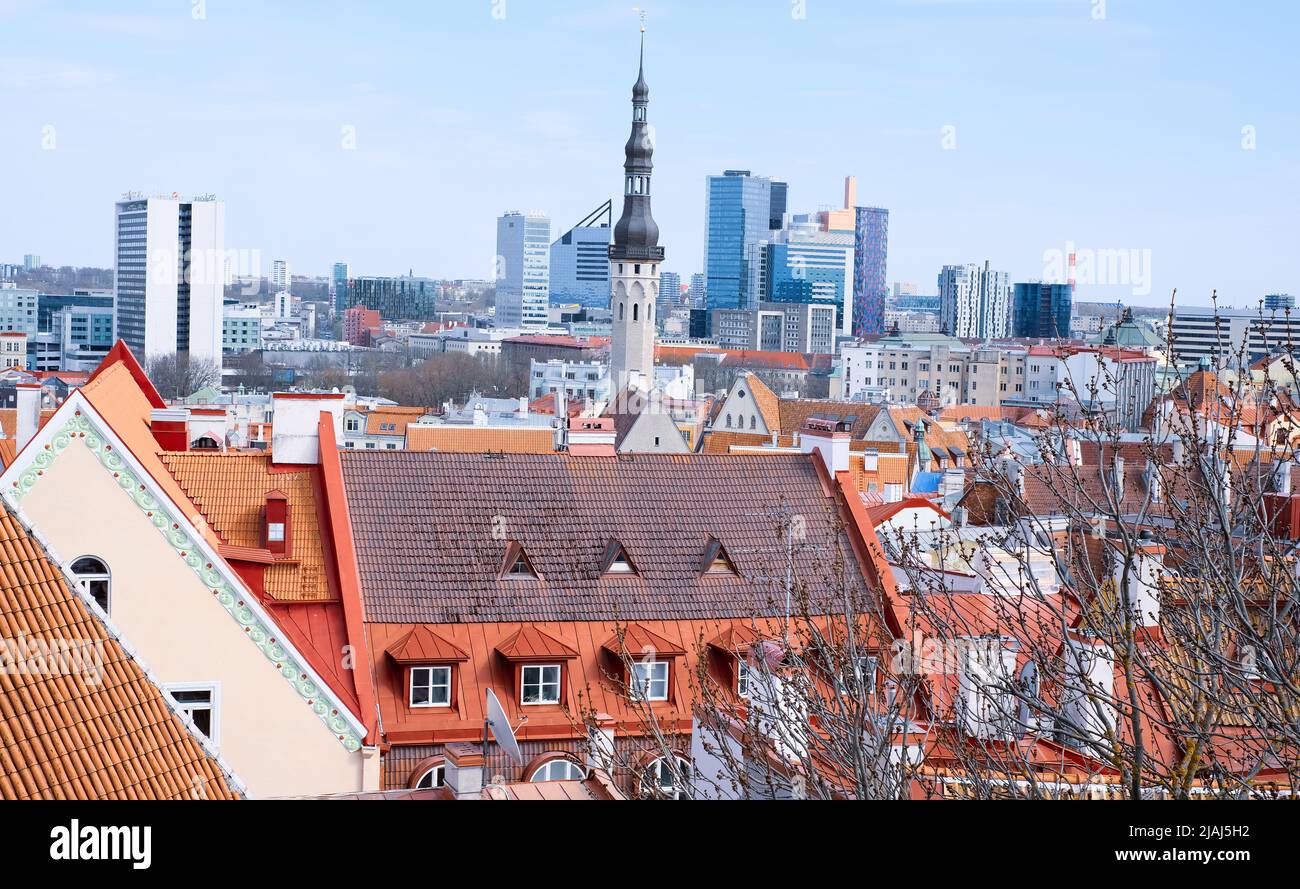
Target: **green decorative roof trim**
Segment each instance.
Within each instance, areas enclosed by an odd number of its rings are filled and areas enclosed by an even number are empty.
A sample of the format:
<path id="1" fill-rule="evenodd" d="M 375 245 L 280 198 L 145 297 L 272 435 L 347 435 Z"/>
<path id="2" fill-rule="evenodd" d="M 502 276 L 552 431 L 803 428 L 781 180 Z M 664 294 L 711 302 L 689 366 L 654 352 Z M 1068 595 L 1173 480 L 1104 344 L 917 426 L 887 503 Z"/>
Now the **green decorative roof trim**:
<path id="1" fill-rule="evenodd" d="M 159 501 L 133 473 L 119 452 L 101 437 L 79 409 L 39 452 L 5 494 L 17 505 L 55 460 L 74 441 L 80 440 L 107 470 L 111 471 L 117 484 L 214 595 L 217 600 L 276 669 L 350 753 L 360 749 L 363 739 L 339 710 L 331 705 L 319 686 L 311 680 L 308 670 L 282 646 L 274 629 L 267 626 L 217 567 L 204 557 L 190 535 L 190 526 L 174 513 L 170 504 Z"/>

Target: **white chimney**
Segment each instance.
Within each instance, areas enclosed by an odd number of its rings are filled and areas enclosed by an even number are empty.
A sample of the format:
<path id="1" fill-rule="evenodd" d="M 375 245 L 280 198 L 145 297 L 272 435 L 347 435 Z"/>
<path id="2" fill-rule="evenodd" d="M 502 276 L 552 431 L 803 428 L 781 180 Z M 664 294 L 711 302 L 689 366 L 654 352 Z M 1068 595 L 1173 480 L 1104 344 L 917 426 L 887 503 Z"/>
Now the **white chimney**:
<path id="1" fill-rule="evenodd" d="M 783 664 L 783 651 L 779 643 L 771 641 L 759 641 L 750 647 L 749 701 L 756 728 L 770 739 L 777 754 L 790 760 L 800 760 L 807 754 L 807 740 L 806 729 L 808 718 L 806 702 L 797 685 L 788 686 L 787 668 Z"/>
<path id="2" fill-rule="evenodd" d="M 836 422 L 811 417 L 803 426 L 800 446 L 801 452 L 806 454 L 815 450 L 819 453 L 826 468 L 832 475 L 849 470 L 850 434 L 846 431 L 840 431 Z"/>
<path id="3" fill-rule="evenodd" d="M 445 745 L 444 784 L 457 800 L 468 799 L 480 799 L 484 785 L 484 775 L 485 759 L 480 745 L 460 742 Z"/>
<path id="4" fill-rule="evenodd" d="M 519 399 L 518 413 L 522 416 L 527 416 L 529 412 L 529 400 L 527 396 L 521 396 Z"/>
<path id="5" fill-rule="evenodd" d="M 1152 502 L 1157 503 L 1161 502 L 1163 494 L 1162 487 L 1162 479 L 1160 473 L 1158 464 L 1149 458 L 1146 467 L 1146 480 L 1148 489 Z"/>
<path id="6" fill-rule="evenodd" d="M 1274 480 L 1275 482 L 1274 488 L 1276 493 L 1283 496 L 1291 496 L 1292 492 L 1292 472 L 1295 462 L 1288 460 L 1281 460 L 1276 464 Z"/>
<path id="7" fill-rule="evenodd" d="M 342 439 L 342 419 L 345 406 L 343 394 L 298 393 L 274 393 L 272 397 L 272 459 L 279 464 L 317 464 L 320 459 L 319 423 L 322 412 L 331 414 L 336 442 Z"/>
<path id="8" fill-rule="evenodd" d="M 21 450 L 35 435 L 39 428 L 42 392 L 41 386 L 37 384 L 17 383 L 16 388 L 16 447 Z"/>
<path id="9" fill-rule="evenodd" d="M 1124 496 L 1125 478 L 1125 461 L 1123 457 L 1117 454 L 1113 459 L 1113 465 L 1112 482 L 1114 489 L 1116 501 L 1122 501 Z"/>
<path id="10" fill-rule="evenodd" d="M 615 764 L 615 719 L 611 715 L 601 712 L 594 715 L 594 725 L 588 726 L 588 748 L 586 758 L 586 764 L 589 770 L 602 770 L 612 774 Z"/>
<path id="11" fill-rule="evenodd" d="M 1066 737 L 1072 745 L 1102 748 L 1109 748 L 1104 739 L 1113 735 L 1115 728 L 1114 689 L 1114 658 L 1110 647 L 1094 637 L 1080 635 L 1067 638 L 1065 648 L 1065 672 L 1061 694 L 1061 712 L 1066 721 Z"/>

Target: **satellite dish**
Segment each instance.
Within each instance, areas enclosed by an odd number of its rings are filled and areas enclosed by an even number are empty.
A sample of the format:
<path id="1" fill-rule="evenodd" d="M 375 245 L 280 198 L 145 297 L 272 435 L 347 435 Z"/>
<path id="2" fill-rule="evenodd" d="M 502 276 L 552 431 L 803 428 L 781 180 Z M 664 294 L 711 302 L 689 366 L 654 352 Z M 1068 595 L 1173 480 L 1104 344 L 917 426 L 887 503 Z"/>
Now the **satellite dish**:
<path id="1" fill-rule="evenodd" d="M 488 688 L 486 692 L 485 737 L 485 755 L 488 730 L 506 754 L 520 766 L 524 765 L 522 755 L 506 712 L 492 689 Z"/>

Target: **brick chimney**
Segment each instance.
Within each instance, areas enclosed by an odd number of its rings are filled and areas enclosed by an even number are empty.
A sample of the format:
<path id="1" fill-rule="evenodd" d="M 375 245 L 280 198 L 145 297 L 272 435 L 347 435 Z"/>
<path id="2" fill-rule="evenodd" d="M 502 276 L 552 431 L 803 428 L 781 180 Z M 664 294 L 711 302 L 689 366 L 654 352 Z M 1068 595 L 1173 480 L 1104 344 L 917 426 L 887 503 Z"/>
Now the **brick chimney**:
<path id="1" fill-rule="evenodd" d="M 15 436 L 17 449 L 22 449 L 34 436 L 39 429 L 42 394 L 42 387 L 38 384 L 16 383 L 16 419 Z"/>
<path id="2" fill-rule="evenodd" d="M 189 425 L 190 411 L 185 408 L 156 408 L 151 410 L 150 421 L 150 430 L 161 449 L 168 451 L 187 451 L 189 442 Z"/>
<path id="3" fill-rule="evenodd" d="M 484 786 L 484 773 L 485 759 L 480 745 L 460 742 L 446 744 L 444 751 L 445 760 L 444 775 L 444 784 L 457 800 L 468 799 L 479 799 Z"/>
<path id="4" fill-rule="evenodd" d="M 569 452 L 576 456 L 616 456 L 615 444 L 616 434 L 613 417 L 575 417 L 568 421 L 568 442 Z"/>

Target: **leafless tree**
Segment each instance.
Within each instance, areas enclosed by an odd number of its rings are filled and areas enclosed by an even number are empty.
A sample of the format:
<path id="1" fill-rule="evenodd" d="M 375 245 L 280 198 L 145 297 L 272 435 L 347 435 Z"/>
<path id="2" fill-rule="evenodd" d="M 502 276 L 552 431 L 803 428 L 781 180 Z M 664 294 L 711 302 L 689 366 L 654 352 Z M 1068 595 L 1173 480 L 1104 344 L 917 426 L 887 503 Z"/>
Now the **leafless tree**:
<path id="1" fill-rule="evenodd" d="M 201 389 L 221 386 L 221 366 L 218 360 L 191 358 L 187 352 L 176 353 L 155 355 L 148 358 L 144 367 L 147 376 L 164 399 L 176 401 L 183 399 Z"/>

